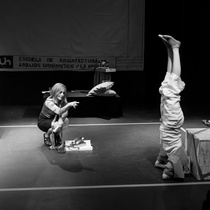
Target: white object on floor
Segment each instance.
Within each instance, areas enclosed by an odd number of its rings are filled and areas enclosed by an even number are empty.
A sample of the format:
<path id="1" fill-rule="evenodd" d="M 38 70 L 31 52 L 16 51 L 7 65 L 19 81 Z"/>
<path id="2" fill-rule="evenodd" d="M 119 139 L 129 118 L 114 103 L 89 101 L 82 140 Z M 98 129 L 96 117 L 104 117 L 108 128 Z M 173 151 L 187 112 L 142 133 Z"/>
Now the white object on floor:
<path id="1" fill-rule="evenodd" d="M 67 153 L 69 151 L 86 151 L 93 150 L 93 148 L 91 144 L 91 140 L 85 140 L 83 141 L 87 144 L 83 145 L 74 147 L 70 147 L 71 143 L 75 140 L 67 140 L 65 141 L 66 149 Z"/>

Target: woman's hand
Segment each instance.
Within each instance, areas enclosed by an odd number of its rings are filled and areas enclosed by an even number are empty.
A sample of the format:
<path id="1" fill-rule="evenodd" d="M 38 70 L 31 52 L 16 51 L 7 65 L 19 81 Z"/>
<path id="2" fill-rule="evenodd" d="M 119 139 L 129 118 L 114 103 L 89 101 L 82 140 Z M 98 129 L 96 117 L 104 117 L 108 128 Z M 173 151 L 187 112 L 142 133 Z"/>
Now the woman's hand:
<path id="1" fill-rule="evenodd" d="M 80 102 L 75 101 L 67 103 L 74 108 L 76 108 L 79 103 Z"/>

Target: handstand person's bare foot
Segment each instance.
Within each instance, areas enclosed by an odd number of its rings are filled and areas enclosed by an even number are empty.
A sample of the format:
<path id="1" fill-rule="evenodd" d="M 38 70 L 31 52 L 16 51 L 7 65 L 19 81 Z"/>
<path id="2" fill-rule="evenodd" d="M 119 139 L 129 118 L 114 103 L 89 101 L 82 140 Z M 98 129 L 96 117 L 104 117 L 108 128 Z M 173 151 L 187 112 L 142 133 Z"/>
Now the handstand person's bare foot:
<path id="1" fill-rule="evenodd" d="M 179 48 L 181 44 L 181 42 L 175 39 L 171 36 L 167 35 L 159 35 L 159 37 L 160 37 L 165 41 L 167 41 L 169 45 L 173 48 Z"/>
<path id="2" fill-rule="evenodd" d="M 171 46 L 167 40 L 167 39 L 164 38 L 163 35 L 159 34 L 158 36 L 162 39 L 163 43 L 165 44 L 168 49 L 171 49 Z"/>

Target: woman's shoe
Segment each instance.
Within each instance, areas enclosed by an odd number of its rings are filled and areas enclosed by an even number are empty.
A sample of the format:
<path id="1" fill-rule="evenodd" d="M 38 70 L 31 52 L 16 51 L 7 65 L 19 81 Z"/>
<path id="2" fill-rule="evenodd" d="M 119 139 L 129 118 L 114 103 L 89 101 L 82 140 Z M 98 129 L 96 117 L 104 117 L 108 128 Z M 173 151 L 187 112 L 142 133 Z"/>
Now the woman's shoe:
<path id="1" fill-rule="evenodd" d="M 55 138 L 55 146 L 60 146 L 62 144 L 62 140 L 59 134 L 57 133 L 53 133 Z"/>
<path id="2" fill-rule="evenodd" d="M 66 152 L 65 145 L 65 143 L 64 143 L 57 148 L 58 153 L 62 154 Z"/>
<path id="3" fill-rule="evenodd" d="M 52 144 L 49 136 L 46 136 L 46 133 L 43 134 L 44 140 L 44 144 L 48 147 L 50 147 Z"/>
<path id="4" fill-rule="evenodd" d="M 58 147 L 52 145 L 47 148 L 50 150 L 56 150 L 57 148 Z"/>

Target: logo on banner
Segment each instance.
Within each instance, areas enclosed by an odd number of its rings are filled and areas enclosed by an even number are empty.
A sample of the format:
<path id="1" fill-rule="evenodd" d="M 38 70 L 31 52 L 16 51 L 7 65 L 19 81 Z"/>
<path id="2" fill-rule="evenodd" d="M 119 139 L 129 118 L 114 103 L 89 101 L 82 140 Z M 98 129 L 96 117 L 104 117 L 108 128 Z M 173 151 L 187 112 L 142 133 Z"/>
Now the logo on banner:
<path id="1" fill-rule="evenodd" d="M 13 68 L 13 56 L 0 56 L 0 68 Z"/>

